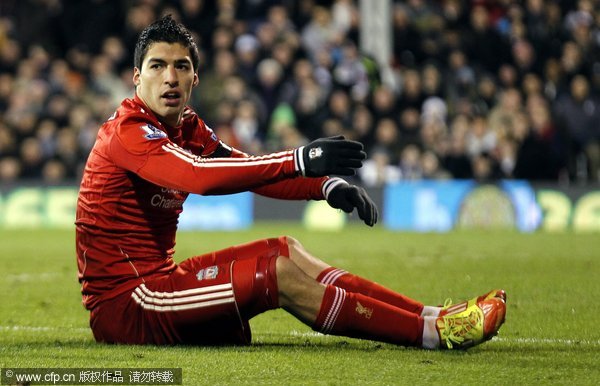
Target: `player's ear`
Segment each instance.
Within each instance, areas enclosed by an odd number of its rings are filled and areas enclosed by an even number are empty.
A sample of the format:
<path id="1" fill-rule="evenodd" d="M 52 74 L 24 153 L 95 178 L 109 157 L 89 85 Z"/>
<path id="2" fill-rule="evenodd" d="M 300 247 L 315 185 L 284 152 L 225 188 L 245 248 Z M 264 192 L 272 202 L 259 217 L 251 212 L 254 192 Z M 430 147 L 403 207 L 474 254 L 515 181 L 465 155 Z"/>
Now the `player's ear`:
<path id="1" fill-rule="evenodd" d="M 197 73 L 194 73 L 194 78 L 192 86 L 194 87 L 198 85 L 199 83 L 199 78 Z"/>
<path id="2" fill-rule="evenodd" d="M 141 74 L 140 70 L 136 67 L 134 67 L 133 80 L 134 85 L 137 86 L 139 85 L 140 79 L 140 74 Z"/>

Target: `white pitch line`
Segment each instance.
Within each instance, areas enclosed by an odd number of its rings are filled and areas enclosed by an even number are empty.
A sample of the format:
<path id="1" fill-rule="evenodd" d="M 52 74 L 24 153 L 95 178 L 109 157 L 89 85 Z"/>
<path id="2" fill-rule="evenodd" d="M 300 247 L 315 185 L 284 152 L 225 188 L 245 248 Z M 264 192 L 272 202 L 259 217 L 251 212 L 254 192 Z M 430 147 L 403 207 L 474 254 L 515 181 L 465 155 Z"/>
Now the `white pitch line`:
<path id="1" fill-rule="evenodd" d="M 62 274 L 58 272 L 42 272 L 40 273 L 29 273 L 9 274 L 5 275 L 4 280 L 7 281 L 29 282 L 34 281 L 46 281 L 53 280 Z"/>
<path id="2" fill-rule="evenodd" d="M 600 347 L 600 340 L 587 340 L 565 339 L 539 338 L 516 338 L 494 337 L 491 342 L 502 342 L 515 343 L 529 345 L 560 345 L 571 346 L 575 345 L 598 346 Z M 61 327 L 39 326 L 21 326 L 17 325 L 9 326 L 0 326 L 0 331 L 20 331 L 37 332 L 64 331 L 91 332 L 90 328 L 76 327 Z M 325 335 L 321 333 L 312 331 L 305 332 L 303 331 L 293 330 L 288 334 L 268 334 L 271 335 L 290 335 L 296 337 L 300 337 L 313 338 L 318 337 L 322 338 L 333 337 L 330 335 Z"/>
<path id="3" fill-rule="evenodd" d="M 16 325 L 12 326 L 0 326 L 0 331 L 20 331 L 37 332 L 60 331 L 66 331 L 87 332 L 91 332 L 90 328 L 65 327 L 59 327 L 37 326 L 23 326 Z"/>
<path id="4" fill-rule="evenodd" d="M 538 338 L 516 338 L 494 337 L 491 342 L 502 342 L 515 343 L 529 345 L 577 345 L 600 346 L 600 340 L 588 340 L 566 339 Z M 304 332 L 296 330 L 292 330 L 289 335 L 297 337 L 326 337 L 326 335 L 316 332 Z"/>
<path id="5" fill-rule="evenodd" d="M 491 341 L 507 342 L 511 342 L 524 344 L 547 345 L 583 345 L 600 346 L 600 340 L 588 340 L 566 339 L 537 338 L 510 338 L 496 337 Z"/>

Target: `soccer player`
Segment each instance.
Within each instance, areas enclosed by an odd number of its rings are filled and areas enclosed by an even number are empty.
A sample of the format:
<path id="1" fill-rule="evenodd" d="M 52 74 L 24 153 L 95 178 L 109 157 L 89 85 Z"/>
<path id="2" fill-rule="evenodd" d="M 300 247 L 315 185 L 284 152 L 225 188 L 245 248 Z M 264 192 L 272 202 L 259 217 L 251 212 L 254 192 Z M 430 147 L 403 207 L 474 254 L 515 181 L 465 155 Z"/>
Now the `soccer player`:
<path id="1" fill-rule="evenodd" d="M 76 225 L 76 245 L 79 279 L 82 284 L 83 303 L 90 312 L 90 324 L 97 341 L 130 344 L 249 344 L 251 337 L 248 320 L 265 311 L 281 307 L 319 332 L 432 349 L 470 347 L 494 337 L 505 319 L 505 291 L 496 290 L 457 305 L 445 307 L 428 306 L 363 278 L 327 264 L 312 255 L 295 239 L 285 236 L 260 240 L 189 258 L 178 265 L 173 260 L 178 217 L 188 194 L 216 195 L 248 191 L 275 198 L 299 200 L 326 200 L 330 206 L 350 212 L 356 209 L 360 218 L 371 227 L 377 222 L 378 211 L 365 190 L 333 175 L 352 175 L 366 157 L 361 144 L 341 138 L 320 139 L 299 148 L 261 156 L 251 156 L 228 146 L 186 105 L 193 87 L 198 84 L 198 49 L 188 30 L 168 16 L 149 25 L 139 36 L 134 55 L 135 97 L 126 100 L 102 126 L 86 165 L 79 192 Z"/>

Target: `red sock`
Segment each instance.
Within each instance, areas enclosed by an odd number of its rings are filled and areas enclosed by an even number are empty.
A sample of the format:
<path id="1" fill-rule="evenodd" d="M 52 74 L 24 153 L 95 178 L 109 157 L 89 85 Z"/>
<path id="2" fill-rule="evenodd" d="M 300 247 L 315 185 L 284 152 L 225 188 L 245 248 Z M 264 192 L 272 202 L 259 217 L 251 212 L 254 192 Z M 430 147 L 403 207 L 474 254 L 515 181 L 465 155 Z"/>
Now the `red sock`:
<path id="1" fill-rule="evenodd" d="M 410 312 L 415 313 L 420 315 L 423 308 L 423 304 L 376 283 L 334 267 L 329 267 L 319 274 L 316 280 L 326 285 L 331 284 L 349 291 L 359 293 Z"/>
<path id="2" fill-rule="evenodd" d="M 327 285 L 318 316 L 313 326 L 314 330 L 323 333 L 378 341 L 409 346 L 421 346 L 424 323 L 424 319 L 418 315 L 385 303 L 358 293 L 348 292 L 341 288 L 331 285 Z"/>

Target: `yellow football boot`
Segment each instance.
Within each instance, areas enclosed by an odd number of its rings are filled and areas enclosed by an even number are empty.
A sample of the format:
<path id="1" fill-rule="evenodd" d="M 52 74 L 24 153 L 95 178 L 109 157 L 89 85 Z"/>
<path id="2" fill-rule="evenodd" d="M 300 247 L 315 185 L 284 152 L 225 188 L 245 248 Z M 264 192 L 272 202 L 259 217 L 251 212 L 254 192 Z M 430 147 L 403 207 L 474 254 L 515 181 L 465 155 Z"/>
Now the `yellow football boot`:
<path id="1" fill-rule="evenodd" d="M 466 349 L 484 342 L 490 339 L 497 334 L 499 329 L 505 321 L 506 305 L 504 300 L 506 297 L 504 291 L 496 290 L 481 296 L 459 304 L 445 307 L 436 320 L 436 326 L 439 335 L 442 348 L 455 349 Z"/>
<path id="2" fill-rule="evenodd" d="M 485 294 L 479 296 L 463 302 L 453 305 L 451 299 L 447 299 L 443 306 L 443 307 L 438 316 L 442 316 L 454 313 L 460 310 L 464 310 L 467 304 L 476 304 L 480 302 L 494 298 L 500 299 L 506 303 L 506 292 L 501 289 L 494 289 Z"/>

